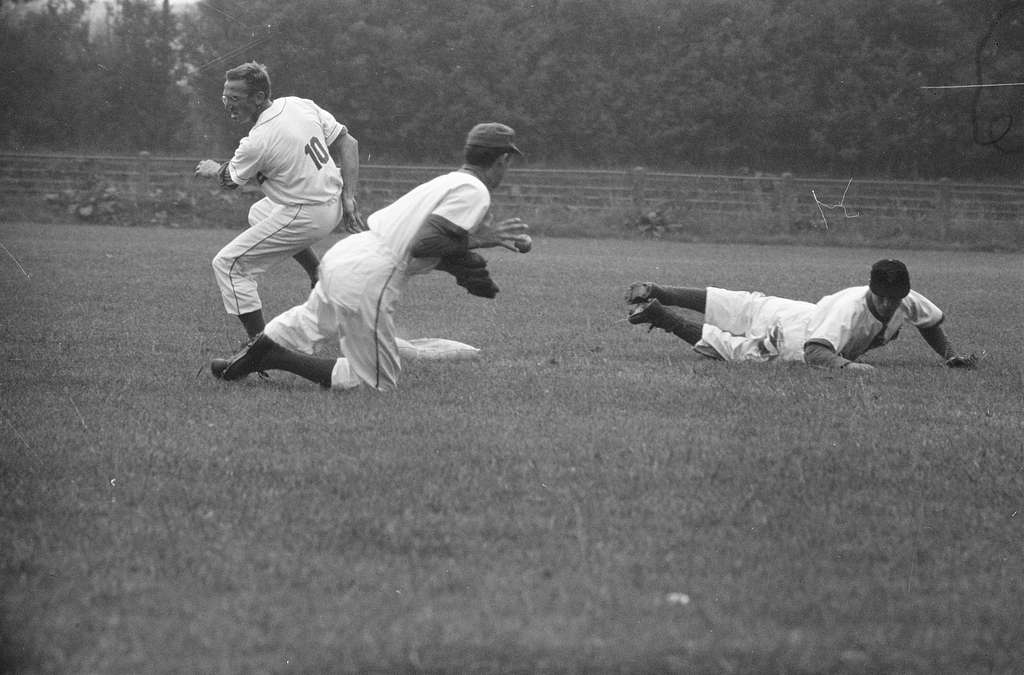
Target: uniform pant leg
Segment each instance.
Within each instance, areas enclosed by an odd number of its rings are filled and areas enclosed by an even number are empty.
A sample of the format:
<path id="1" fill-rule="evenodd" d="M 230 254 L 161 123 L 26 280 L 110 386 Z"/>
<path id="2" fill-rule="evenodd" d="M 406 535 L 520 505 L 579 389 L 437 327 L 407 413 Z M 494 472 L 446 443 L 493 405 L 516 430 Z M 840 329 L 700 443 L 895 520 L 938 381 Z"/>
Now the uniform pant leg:
<path id="1" fill-rule="evenodd" d="M 709 345 L 723 359 L 727 361 L 768 361 L 773 355 L 765 350 L 763 337 L 754 337 L 738 336 L 720 329 L 712 325 L 706 324 L 702 328 L 701 342 L 696 346 Z"/>
<path id="2" fill-rule="evenodd" d="M 400 292 L 399 285 L 404 279 L 403 272 L 396 270 L 382 270 L 382 279 L 375 285 L 375 291 L 366 294 L 362 299 L 358 311 L 342 310 L 339 315 L 342 327 L 341 350 L 348 362 L 352 373 L 364 384 L 380 391 L 386 391 L 396 388 L 402 365 L 399 346 L 397 341 L 394 314 Z"/>
<path id="3" fill-rule="evenodd" d="M 705 315 L 705 323 L 737 336 L 743 336 L 748 334 L 753 324 L 760 305 L 765 296 L 758 292 L 734 291 L 713 287 L 708 287 Z"/>
<path id="4" fill-rule="evenodd" d="M 306 303 L 306 310 L 295 310 L 289 321 L 296 326 L 296 336 L 288 338 L 293 348 L 301 349 L 300 342 L 312 335 L 328 339 L 332 335 L 337 338 L 343 357 L 337 361 L 331 385 L 346 389 L 360 384 L 380 390 L 395 388 L 401 369 L 401 359 L 395 333 L 394 312 L 407 280 L 404 270 L 383 245 L 374 232 L 364 232 L 345 238 L 329 250 L 322 258 L 319 283 L 311 296 L 318 298 L 319 304 Z M 267 328 L 277 334 L 278 318 Z"/>
<path id="5" fill-rule="evenodd" d="M 264 198 L 253 205 L 249 212 L 250 227 L 238 235 L 217 253 L 212 262 L 214 272 L 226 311 L 230 314 L 241 315 L 261 309 L 262 303 L 258 294 L 258 281 L 267 269 L 319 241 L 333 230 L 337 222 L 333 215 L 340 214 L 340 205 L 337 201 L 327 205 L 307 206 L 283 206 Z"/>
<path id="6" fill-rule="evenodd" d="M 337 309 L 327 300 L 321 287 L 317 285 L 310 293 L 305 303 L 296 306 L 280 314 L 268 323 L 264 330 L 265 334 L 275 342 L 290 349 L 308 354 L 314 354 L 318 348 L 335 344 L 339 338 L 340 324 L 337 314 Z"/>

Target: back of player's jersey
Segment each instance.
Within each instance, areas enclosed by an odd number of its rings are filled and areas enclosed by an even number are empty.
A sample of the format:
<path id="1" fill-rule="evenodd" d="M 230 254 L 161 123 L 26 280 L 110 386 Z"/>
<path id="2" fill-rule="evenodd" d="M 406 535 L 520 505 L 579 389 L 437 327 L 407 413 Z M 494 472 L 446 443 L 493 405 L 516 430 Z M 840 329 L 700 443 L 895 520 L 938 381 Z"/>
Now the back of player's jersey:
<path id="1" fill-rule="evenodd" d="M 266 196 L 275 202 L 283 204 L 317 204 L 339 198 L 343 182 L 340 172 L 328 150 L 330 143 L 347 130 L 328 112 L 320 108 L 312 101 L 295 97 L 277 98 L 261 116 L 248 135 L 240 144 L 232 161 L 232 169 L 245 181 L 258 180 Z"/>
<path id="2" fill-rule="evenodd" d="M 378 234 L 392 252 L 400 258 L 405 259 L 421 226 L 431 214 L 436 214 L 468 231 L 478 224 L 488 212 L 490 205 L 490 195 L 486 186 L 477 177 L 462 171 L 454 171 L 437 177 L 413 189 L 391 204 L 371 214 L 367 220 L 368 228 Z"/>

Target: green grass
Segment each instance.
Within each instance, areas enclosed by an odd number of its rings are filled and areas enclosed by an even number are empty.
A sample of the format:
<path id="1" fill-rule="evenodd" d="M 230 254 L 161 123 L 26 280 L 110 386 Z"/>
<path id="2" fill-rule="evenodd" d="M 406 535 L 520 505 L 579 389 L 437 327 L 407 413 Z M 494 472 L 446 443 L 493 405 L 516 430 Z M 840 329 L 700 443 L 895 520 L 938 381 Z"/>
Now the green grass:
<path id="1" fill-rule="evenodd" d="M 204 370 L 209 358 L 229 353 L 242 337 L 237 321 L 222 314 L 208 262 L 230 231 L 3 224 L 0 232 L 0 546 L 0 671 L 91 673 L 186 672 L 412 672 L 1013 673 L 1024 667 L 1024 413 L 1024 374 L 1020 354 L 1024 273 L 1018 255 L 788 246 L 766 247 L 539 237 L 531 254 L 488 253 L 501 292 L 495 302 L 471 298 L 442 274 L 415 279 L 397 318 L 407 337 L 447 337 L 481 347 L 479 363 L 409 364 L 392 394 L 329 392 L 279 372 L 269 381 L 217 382 Z M 623 291 L 634 280 L 747 288 L 808 299 L 863 281 L 871 261 L 896 254 L 909 264 L 915 287 L 948 312 L 947 331 L 957 346 L 986 354 L 977 372 L 947 371 L 913 330 L 866 359 L 879 368 L 872 378 L 850 377 L 788 365 L 723 364 L 697 359 L 678 339 L 625 324 Z M 305 296 L 304 275 L 291 263 L 271 271 L 263 286 L 268 315 L 285 309 Z"/>

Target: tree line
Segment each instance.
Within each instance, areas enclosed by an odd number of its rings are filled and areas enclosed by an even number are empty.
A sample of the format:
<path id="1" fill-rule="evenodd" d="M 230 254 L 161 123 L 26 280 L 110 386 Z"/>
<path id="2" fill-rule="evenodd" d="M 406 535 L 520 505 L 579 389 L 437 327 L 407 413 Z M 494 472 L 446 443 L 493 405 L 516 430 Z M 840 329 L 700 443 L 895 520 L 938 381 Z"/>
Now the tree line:
<path id="1" fill-rule="evenodd" d="M 163 0 L 108 0 L 104 14 L 86 0 L 45 0 L 30 10 L 6 0 L 0 18 L 6 65 L 0 72 L 0 99 L 7 110 L 0 145 L 7 150 L 139 152 L 227 156 L 244 130 L 229 123 L 219 103 L 225 69 L 253 59 L 269 67 L 274 94 L 310 97 L 335 114 L 359 138 L 365 162 L 453 163 L 466 129 L 479 120 L 501 120 L 515 127 L 531 165 L 619 168 L 639 165 L 671 171 L 746 172 L 968 179 L 1015 179 L 1024 137 L 1017 115 L 1024 100 L 1024 87 L 927 88 L 937 86 L 1017 82 L 1024 59 L 1024 2 L 987 0 L 761 0 L 267 0 L 200 0 L 182 7 Z"/>

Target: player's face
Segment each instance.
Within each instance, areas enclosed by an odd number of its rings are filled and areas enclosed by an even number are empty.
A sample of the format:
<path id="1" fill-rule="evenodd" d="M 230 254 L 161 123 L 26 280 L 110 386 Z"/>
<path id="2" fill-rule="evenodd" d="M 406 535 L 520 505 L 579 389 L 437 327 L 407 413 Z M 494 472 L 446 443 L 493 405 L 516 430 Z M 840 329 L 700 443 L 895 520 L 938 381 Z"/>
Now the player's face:
<path id="1" fill-rule="evenodd" d="M 512 153 L 507 153 L 498 158 L 488 171 L 488 187 L 493 189 L 499 186 L 503 179 L 511 161 Z"/>
<path id="2" fill-rule="evenodd" d="M 888 321 L 893 315 L 902 302 L 902 298 L 897 298 L 881 296 L 871 292 L 869 296 L 876 314 L 885 321 Z"/>
<path id="3" fill-rule="evenodd" d="M 242 80 L 227 80 L 224 85 L 222 93 L 222 102 L 230 118 L 236 122 L 254 123 L 258 117 L 260 111 L 265 100 L 264 92 L 249 92 L 246 82 Z"/>

